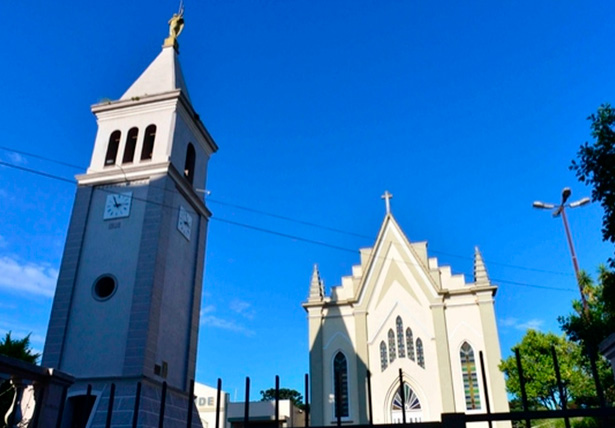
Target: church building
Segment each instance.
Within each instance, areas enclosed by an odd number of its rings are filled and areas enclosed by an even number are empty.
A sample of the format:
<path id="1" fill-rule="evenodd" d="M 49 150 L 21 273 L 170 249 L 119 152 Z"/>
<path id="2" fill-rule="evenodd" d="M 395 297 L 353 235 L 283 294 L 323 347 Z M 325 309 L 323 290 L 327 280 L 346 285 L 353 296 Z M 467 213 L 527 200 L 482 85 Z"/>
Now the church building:
<path id="1" fill-rule="evenodd" d="M 211 215 L 199 190 L 205 188 L 208 159 L 218 148 L 193 108 L 179 63 L 177 37 L 184 26 L 181 12 L 171 18 L 169 34 L 158 56 L 118 100 L 102 102 L 91 107 L 98 124 L 90 165 L 85 174 L 76 176 L 78 185 L 53 303 L 42 364 L 73 375 L 77 380 L 68 392 L 62 427 L 105 427 L 105 418 L 112 418 L 112 426 L 158 427 L 162 418 L 166 426 L 186 426 L 186 415 L 192 406 L 191 385 L 195 370 L 207 225 Z M 160 412 L 161 396 L 166 396 L 166 412 Z"/>
<path id="2" fill-rule="evenodd" d="M 464 275 L 453 275 L 449 266 L 439 266 L 436 258 L 429 257 L 426 242 L 410 242 L 391 213 L 389 202 L 391 195 L 385 192 L 387 211 L 373 248 L 360 249 L 360 264 L 352 268 L 352 274 L 342 278 L 341 285 L 332 288 L 330 295 L 326 294 L 317 266 L 313 270 L 308 299 L 303 305 L 308 314 L 311 388 L 311 424 L 315 426 L 335 425 L 339 416 L 343 424 L 377 424 L 440 421 L 442 413 L 487 413 L 487 399 L 492 412 L 508 412 L 508 403 L 503 375 L 498 368 L 501 358 L 494 308 L 494 299 L 497 289 L 490 281 L 479 249 L 475 249 L 473 282 L 466 282 Z M 484 372 L 481 367 L 479 353 L 483 354 Z M 487 390 L 483 385 L 483 375 L 486 379 Z M 511 426 L 506 421 L 500 426 Z"/>

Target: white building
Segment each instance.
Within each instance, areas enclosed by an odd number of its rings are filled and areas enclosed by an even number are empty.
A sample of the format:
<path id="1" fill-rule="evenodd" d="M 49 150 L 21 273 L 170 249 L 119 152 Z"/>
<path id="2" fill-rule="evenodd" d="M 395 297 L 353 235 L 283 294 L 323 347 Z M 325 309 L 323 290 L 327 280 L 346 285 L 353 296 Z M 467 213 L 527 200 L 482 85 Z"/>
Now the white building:
<path id="1" fill-rule="evenodd" d="M 220 390 L 220 403 L 218 406 L 218 393 L 217 389 L 201 383 L 195 382 L 195 387 L 194 391 L 196 407 L 200 417 L 203 428 L 230 428 L 226 415 L 229 402 L 229 394 Z M 215 424 L 217 420 L 218 425 Z"/>
<path id="2" fill-rule="evenodd" d="M 361 249 L 359 265 L 353 267 L 352 275 L 342 278 L 342 284 L 333 288 L 327 297 L 316 265 L 311 280 L 309 298 L 303 305 L 308 314 L 311 386 L 311 425 L 318 426 L 335 424 L 339 407 L 342 422 L 349 424 L 366 424 L 370 420 L 367 375 L 371 373 L 372 419 L 375 424 L 400 422 L 403 418 L 399 373 L 403 373 L 406 421 L 440 421 L 442 413 L 486 413 L 487 397 L 493 412 L 509 411 L 504 378 L 498 367 L 501 357 L 494 310 L 494 298 L 497 288 L 489 280 L 480 252 L 476 248 L 474 266 L 474 281 L 467 283 L 462 275 L 452 275 L 450 267 L 439 266 L 437 260 L 428 256 L 426 242 L 411 243 L 391 214 L 387 212 L 373 248 Z M 489 397 L 483 388 L 479 355 L 483 351 Z M 340 407 L 335 406 L 336 378 L 339 385 Z M 498 426 L 511 426 L 508 422 Z"/>

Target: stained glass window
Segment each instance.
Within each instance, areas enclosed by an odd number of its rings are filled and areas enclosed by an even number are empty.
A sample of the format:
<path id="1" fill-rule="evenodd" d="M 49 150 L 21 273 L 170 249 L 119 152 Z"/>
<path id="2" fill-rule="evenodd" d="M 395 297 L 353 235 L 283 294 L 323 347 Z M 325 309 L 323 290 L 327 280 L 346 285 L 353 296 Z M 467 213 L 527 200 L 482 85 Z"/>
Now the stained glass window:
<path id="1" fill-rule="evenodd" d="M 397 338 L 398 354 L 399 358 L 404 358 L 405 356 L 405 350 L 404 337 L 403 324 L 402 320 L 400 316 L 398 316 L 396 320 L 396 328 Z"/>
<path id="2" fill-rule="evenodd" d="M 334 359 L 334 393 L 339 395 L 339 405 L 335 402 L 334 409 L 334 414 L 336 418 L 338 415 L 338 409 L 339 407 L 341 417 L 348 417 L 349 415 L 348 377 L 347 362 L 345 355 L 341 352 L 338 352 Z"/>
<path id="3" fill-rule="evenodd" d="M 391 421 L 394 423 L 402 423 L 404 417 L 403 413 L 405 413 L 405 418 L 407 423 L 420 422 L 422 419 L 422 411 L 419 399 L 410 386 L 404 382 L 404 401 L 402 406 L 402 401 L 401 388 L 398 388 L 391 405 Z"/>
<path id="4" fill-rule="evenodd" d="M 418 398 L 414 392 L 408 384 L 404 382 L 404 402 L 406 411 L 413 410 L 420 410 L 421 406 L 420 402 Z M 401 388 L 398 388 L 393 400 L 392 405 L 392 410 L 402 411 L 402 405 Z"/>
<path id="5" fill-rule="evenodd" d="M 425 368 L 425 364 L 423 346 L 421 338 L 417 338 L 416 343 L 416 350 L 417 362 L 420 367 Z"/>
<path id="6" fill-rule="evenodd" d="M 388 332 L 388 338 L 389 356 L 389 360 L 391 363 L 395 360 L 396 356 L 396 355 L 395 335 L 392 329 L 391 328 Z"/>
<path id="7" fill-rule="evenodd" d="M 409 358 L 413 361 L 415 360 L 414 342 L 412 330 L 408 327 L 406 330 L 406 341 L 408 357 Z"/>
<path id="8" fill-rule="evenodd" d="M 473 348 L 466 342 L 464 342 L 460 351 L 460 356 L 463 379 L 466 406 L 466 410 L 481 409 L 479 385 Z"/>
<path id="9" fill-rule="evenodd" d="M 383 341 L 381 341 L 380 346 L 381 369 L 381 371 L 383 371 L 387 368 L 388 364 L 388 360 L 386 343 Z"/>

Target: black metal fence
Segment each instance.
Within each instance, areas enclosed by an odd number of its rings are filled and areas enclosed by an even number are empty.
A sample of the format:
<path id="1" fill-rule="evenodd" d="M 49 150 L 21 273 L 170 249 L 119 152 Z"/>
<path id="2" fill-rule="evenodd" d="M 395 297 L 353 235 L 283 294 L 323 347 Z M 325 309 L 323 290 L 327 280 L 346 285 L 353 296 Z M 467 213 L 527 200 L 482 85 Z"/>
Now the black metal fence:
<path id="1" fill-rule="evenodd" d="M 571 428 L 571 419 L 580 417 L 595 418 L 602 428 L 615 428 L 615 408 L 608 406 L 601 391 L 599 378 L 594 379 L 600 400 L 600 407 L 568 409 L 556 352 L 552 349 L 553 366 L 561 399 L 560 410 L 533 410 L 529 408 L 524 375 L 519 352 L 515 351 L 521 390 L 522 411 L 499 413 L 491 413 L 488 389 L 482 351 L 479 355 L 486 406 L 483 414 L 443 413 L 439 422 L 425 422 L 407 423 L 405 411 L 402 411 L 402 425 L 412 425 L 412 427 L 457 428 L 465 427 L 468 423 L 483 422 L 490 426 L 497 421 L 518 421 L 526 428 L 531 428 L 531 420 L 563 419 L 566 428 Z M 176 417 L 171 424 L 165 416 L 167 410 L 168 384 L 162 381 L 159 399 L 157 403 L 158 428 L 183 427 L 192 428 L 201 424 L 194 402 L 194 382 L 192 379 L 188 396 L 193 398 L 185 401 L 186 408 L 185 418 L 180 422 Z M 62 389 L 57 409 L 50 413 L 47 408 L 47 414 L 53 414 L 56 419 L 51 425 L 49 417 L 41 418 L 45 404 L 43 398 L 50 393 L 39 389 L 36 409 L 30 427 L 61 428 L 68 389 L 73 381 L 63 378 L 56 386 Z M 35 366 L 27 367 L 22 363 L 0 356 L 0 374 L 6 374 L 14 383 L 15 379 L 30 381 L 34 385 L 44 385 L 45 369 Z M 139 427 L 139 417 L 142 411 L 142 382 L 136 382 L 135 387 L 131 423 L 132 428 Z M 104 428 L 114 427 L 114 409 L 116 409 L 116 384 L 110 383 Z M 214 428 L 224 428 L 226 421 L 222 421 L 223 413 L 221 407 L 222 381 L 218 378 L 215 423 Z M 368 406 L 368 425 L 352 425 L 359 428 L 379 426 L 373 423 L 372 404 L 371 377 L 368 370 L 366 379 Z M 250 377 L 246 378 L 243 428 L 249 428 L 251 423 L 250 414 Z M 279 389 L 280 378 L 276 376 L 275 381 L 274 398 L 275 408 L 272 422 L 274 427 L 280 427 L 280 402 Z M 309 379 L 307 373 L 305 377 L 304 412 L 304 427 L 310 426 Z M 339 388 L 335 388 L 334 397 L 337 408 L 336 426 L 340 427 L 343 423 L 339 406 L 341 394 Z M 83 403 L 94 403 L 91 383 L 84 396 Z M 77 426 L 85 427 L 90 416 L 89 412 L 84 412 L 82 421 L 74 420 Z M 15 419 L 16 414 L 8 414 L 9 426 L 17 425 L 20 421 Z M 399 385 L 403 392 L 404 376 L 400 368 L 399 375 Z M 13 409 L 19 402 L 19 392 L 16 388 Z M 402 392 L 402 409 L 405 409 L 405 397 Z"/>

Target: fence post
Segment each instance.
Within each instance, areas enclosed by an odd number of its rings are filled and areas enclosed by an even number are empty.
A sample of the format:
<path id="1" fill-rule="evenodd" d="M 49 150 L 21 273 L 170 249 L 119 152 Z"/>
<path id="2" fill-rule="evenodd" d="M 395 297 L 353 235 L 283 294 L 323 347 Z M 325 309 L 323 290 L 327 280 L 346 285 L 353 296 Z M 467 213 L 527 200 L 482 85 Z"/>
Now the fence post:
<path id="1" fill-rule="evenodd" d="M 132 424 L 132 428 L 137 428 L 138 420 L 138 416 L 140 404 L 140 400 L 141 392 L 142 385 L 140 381 L 137 384 L 135 396 L 135 402 L 133 412 Z"/>
<path id="2" fill-rule="evenodd" d="M 522 402 L 523 408 L 524 413 L 528 412 L 528 404 L 526 391 L 525 386 L 525 379 L 523 373 L 523 369 L 522 367 L 520 353 L 518 348 L 514 348 L 515 354 L 520 385 Z M 526 428 L 531 428 L 531 424 L 530 419 L 526 418 L 525 423 Z"/>
<path id="3" fill-rule="evenodd" d="M 244 417 L 244 427 L 242 428 L 248 428 L 249 422 L 249 401 L 250 393 L 249 395 L 250 385 L 250 378 L 246 376 L 245 396 Z"/>
<path id="4" fill-rule="evenodd" d="M 275 427 L 278 428 L 279 426 L 279 377 L 277 374 L 275 377 Z"/>
<path id="5" fill-rule="evenodd" d="M 371 371 L 368 369 L 366 374 L 367 386 L 368 401 L 369 419 L 369 425 L 373 425 L 373 413 L 372 398 L 371 377 Z"/>
<path id="6" fill-rule="evenodd" d="M 59 410 L 58 411 L 58 417 L 56 425 L 56 428 L 61 428 L 62 423 L 64 415 L 64 411 L 67 399 L 68 393 L 68 386 L 64 386 L 63 388 L 62 397 Z"/>
<path id="7" fill-rule="evenodd" d="M 304 414 L 304 426 L 307 428 L 309 425 L 310 405 L 309 404 L 309 378 L 308 374 L 305 374 L 305 392 L 304 403 L 305 407 Z"/>
<path id="8" fill-rule="evenodd" d="M 220 405 L 221 395 L 222 382 L 221 378 L 218 378 L 217 383 L 217 391 L 216 410 L 215 427 L 213 428 L 219 428 L 220 416 L 220 411 L 221 403 Z"/>
<path id="9" fill-rule="evenodd" d="M 159 423 L 158 427 L 163 428 L 164 424 L 164 418 L 166 401 L 167 383 L 165 380 L 162 385 L 162 389 L 160 406 L 159 419 Z"/>
<path id="10" fill-rule="evenodd" d="M 112 415 L 113 411 L 113 407 L 115 395 L 115 391 L 116 387 L 115 383 L 111 383 L 108 407 L 105 427 L 107 428 L 111 428 Z"/>
<path id="11" fill-rule="evenodd" d="M 488 386 L 486 377 L 484 361 L 483 352 L 479 350 L 479 355 L 481 370 L 483 385 L 487 411 L 487 414 L 491 414 L 490 403 L 489 399 Z M 492 421 L 490 420 L 489 419 L 488 424 L 489 428 L 493 427 L 492 426 Z"/>
<path id="12" fill-rule="evenodd" d="M 194 398 L 194 393 L 195 383 L 193 378 L 190 382 L 189 394 L 187 414 L 187 425 L 186 423 L 187 428 L 191 428 L 193 415 L 192 416 L 193 411 L 193 407 L 195 396 Z"/>
<path id="13" fill-rule="evenodd" d="M 560 397 L 561 405 L 562 410 L 567 411 L 567 399 L 561 379 L 561 375 L 558 360 L 556 353 L 555 346 L 551 345 L 551 350 L 558 388 L 559 393 Z M 565 426 L 566 428 L 570 428 L 570 422 L 567 414 L 564 418 Z"/>
<path id="14" fill-rule="evenodd" d="M 407 422 L 406 421 L 406 413 L 405 392 L 403 380 L 403 372 L 401 368 L 399 370 L 399 375 L 400 393 L 402 408 L 402 419 L 404 426 Z"/>

